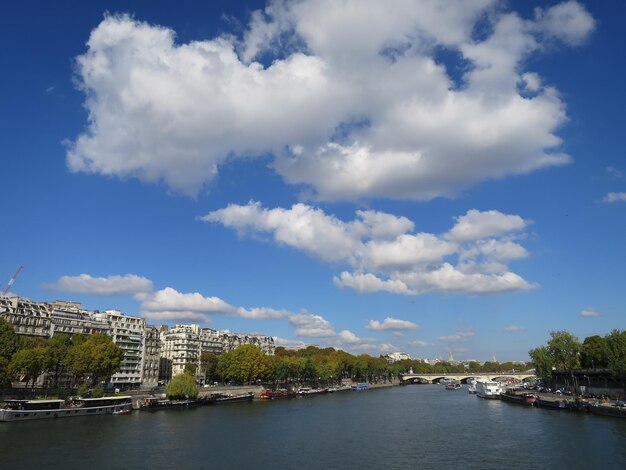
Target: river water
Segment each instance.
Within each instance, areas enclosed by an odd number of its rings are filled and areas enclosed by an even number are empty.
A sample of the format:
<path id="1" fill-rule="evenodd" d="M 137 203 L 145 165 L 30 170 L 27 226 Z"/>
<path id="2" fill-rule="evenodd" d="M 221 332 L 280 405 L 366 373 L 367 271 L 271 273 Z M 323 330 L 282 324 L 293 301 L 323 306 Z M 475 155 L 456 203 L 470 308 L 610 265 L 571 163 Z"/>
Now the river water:
<path id="1" fill-rule="evenodd" d="M 416 385 L 267 402 L 239 403 L 186 410 L 165 410 L 154 412 L 135 412 L 127 416 L 102 416 L 15 423 L 0 423 L 0 469 L 36 468 L 179 469 L 225 468 L 371 469 L 458 468 L 503 469 L 626 468 L 626 420 L 524 407 L 478 398 L 465 390 L 445 391 L 441 385 Z"/>

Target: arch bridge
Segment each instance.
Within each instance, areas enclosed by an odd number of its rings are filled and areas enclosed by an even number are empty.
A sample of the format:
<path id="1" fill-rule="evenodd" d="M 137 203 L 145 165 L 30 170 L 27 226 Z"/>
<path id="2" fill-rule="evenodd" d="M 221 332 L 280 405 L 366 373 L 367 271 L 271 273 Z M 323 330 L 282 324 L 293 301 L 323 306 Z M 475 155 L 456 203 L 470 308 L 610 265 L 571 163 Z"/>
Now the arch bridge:
<path id="1" fill-rule="evenodd" d="M 412 373 L 412 372 L 400 374 L 401 383 L 437 383 L 442 379 L 451 379 L 456 380 L 462 383 L 466 383 L 471 379 L 478 379 L 501 380 L 511 378 L 523 381 L 533 378 L 536 378 L 534 371 L 532 372 L 509 372 L 473 373 L 435 373 L 431 374 L 425 373 Z"/>

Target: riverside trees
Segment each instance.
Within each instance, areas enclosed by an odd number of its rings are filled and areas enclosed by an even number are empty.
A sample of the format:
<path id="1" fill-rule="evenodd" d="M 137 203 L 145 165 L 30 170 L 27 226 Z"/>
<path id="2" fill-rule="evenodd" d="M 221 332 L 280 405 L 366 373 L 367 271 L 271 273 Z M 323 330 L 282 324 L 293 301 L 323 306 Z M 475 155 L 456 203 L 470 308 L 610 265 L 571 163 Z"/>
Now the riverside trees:
<path id="1" fill-rule="evenodd" d="M 78 384 L 85 382 L 89 386 L 95 385 L 109 377 L 119 370 L 124 356 L 123 352 L 108 335 L 99 333 L 88 336 L 58 334 L 49 339 L 20 336 L 16 335 L 12 325 L 0 318 L 0 386 L 9 386 L 14 379 L 29 382 L 34 386 L 37 379 L 43 372 L 49 372 L 51 380 L 50 385 L 57 388 L 59 377 L 63 374 L 73 375 L 73 383 Z"/>
<path id="2" fill-rule="evenodd" d="M 586 338 L 581 345 L 577 337 L 566 331 L 556 331 L 550 333 L 551 337 L 545 346 L 541 346 L 529 351 L 537 376 L 545 380 L 551 380 L 553 370 L 567 370 L 579 368 L 608 368 L 616 379 L 626 380 L 626 330 L 614 330 L 609 334 L 603 337 L 596 335 Z"/>

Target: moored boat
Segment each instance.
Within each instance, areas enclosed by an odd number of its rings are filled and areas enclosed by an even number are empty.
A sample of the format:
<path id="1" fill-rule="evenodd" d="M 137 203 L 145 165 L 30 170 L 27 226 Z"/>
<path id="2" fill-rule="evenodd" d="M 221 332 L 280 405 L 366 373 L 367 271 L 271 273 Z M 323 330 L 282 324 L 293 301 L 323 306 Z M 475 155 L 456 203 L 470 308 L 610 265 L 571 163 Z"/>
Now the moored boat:
<path id="1" fill-rule="evenodd" d="M 192 407 L 206 404 L 206 400 L 171 400 L 163 396 L 156 397 L 152 396 L 143 399 L 140 403 L 140 409 L 142 410 L 153 411 L 165 409 L 176 409 Z"/>
<path id="2" fill-rule="evenodd" d="M 328 389 L 327 388 L 321 389 L 315 389 L 307 387 L 303 387 L 298 390 L 297 394 L 300 396 L 311 396 L 321 394 L 328 393 Z"/>
<path id="3" fill-rule="evenodd" d="M 497 382 L 486 380 L 479 380 L 476 384 L 476 395 L 482 398 L 491 399 L 500 399 L 501 389 L 500 384 Z"/>
<path id="4" fill-rule="evenodd" d="M 369 387 L 367 383 L 358 383 L 356 384 L 351 386 L 351 390 L 354 391 L 360 391 L 367 390 Z"/>
<path id="5" fill-rule="evenodd" d="M 462 388 L 460 383 L 456 381 L 448 383 L 445 386 L 445 390 L 459 390 Z"/>
<path id="6" fill-rule="evenodd" d="M 473 380 L 468 383 L 468 393 L 471 394 L 476 394 L 476 381 Z"/>
<path id="7" fill-rule="evenodd" d="M 17 421 L 43 419 L 49 419 L 82 416 L 87 416 L 107 414 L 119 414 L 132 411 L 131 396 L 117 396 L 115 397 L 89 398 L 74 398 L 68 401 L 58 399 L 42 400 L 8 400 L 3 409 L 0 409 L 0 421 Z"/>
<path id="8" fill-rule="evenodd" d="M 261 392 L 260 397 L 262 399 L 270 400 L 279 399 L 292 398 L 296 397 L 296 392 L 291 390 L 283 389 L 270 390 L 266 389 Z"/>
<path id="9" fill-rule="evenodd" d="M 517 389 L 511 388 L 513 389 L 508 389 L 500 395 L 500 399 L 507 402 L 527 406 L 534 406 L 538 397 L 533 393 L 528 392 L 524 390 Z"/>
<path id="10" fill-rule="evenodd" d="M 252 401 L 254 398 L 254 392 L 248 392 L 246 393 L 238 394 L 234 395 L 228 394 L 214 394 L 207 400 L 211 403 L 218 404 L 224 404 L 228 403 L 239 402 Z"/>
<path id="11" fill-rule="evenodd" d="M 342 385 L 340 386 L 330 387 L 328 390 L 329 393 L 334 393 L 346 391 L 351 391 L 352 389 L 353 388 L 349 385 Z"/>

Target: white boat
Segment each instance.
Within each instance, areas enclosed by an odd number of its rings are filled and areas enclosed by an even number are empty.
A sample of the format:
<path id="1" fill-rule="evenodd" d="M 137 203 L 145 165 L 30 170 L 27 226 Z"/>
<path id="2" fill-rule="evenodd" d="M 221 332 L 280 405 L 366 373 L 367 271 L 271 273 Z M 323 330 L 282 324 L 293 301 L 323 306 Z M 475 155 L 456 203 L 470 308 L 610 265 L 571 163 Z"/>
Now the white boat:
<path id="1" fill-rule="evenodd" d="M 472 380 L 473 381 L 468 382 L 468 393 L 471 394 L 476 394 L 476 381 Z"/>
<path id="2" fill-rule="evenodd" d="M 313 389 L 308 387 L 304 387 L 299 389 L 297 393 L 298 393 L 299 396 L 308 396 L 326 393 L 328 393 L 329 390 L 327 388 L 323 389 Z"/>
<path id="3" fill-rule="evenodd" d="M 486 380 L 479 380 L 476 384 L 476 395 L 482 398 L 493 399 L 499 399 L 502 390 L 500 384 L 497 382 Z"/>
<path id="4" fill-rule="evenodd" d="M 352 389 L 353 388 L 349 385 L 342 385 L 340 386 L 330 387 L 328 390 L 329 393 L 333 393 L 345 391 L 351 391 Z"/>
<path id="5" fill-rule="evenodd" d="M 72 399 L 67 402 L 59 399 L 41 400 L 7 400 L 3 409 L 0 409 L 0 421 L 16 421 L 59 418 L 108 414 L 121 414 L 132 411 L 131 396 L 117 396 L 115 397 L 89 398 L 76 398 Z"/>

